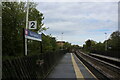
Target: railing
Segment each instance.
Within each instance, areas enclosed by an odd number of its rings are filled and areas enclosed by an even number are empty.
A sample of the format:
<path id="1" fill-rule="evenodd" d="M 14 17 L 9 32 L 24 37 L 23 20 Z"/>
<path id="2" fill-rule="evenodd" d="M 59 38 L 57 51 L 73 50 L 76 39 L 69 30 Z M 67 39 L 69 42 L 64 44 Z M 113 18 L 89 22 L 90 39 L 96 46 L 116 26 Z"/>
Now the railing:
<path id="1" fill-rule="evenodd" d="M 6 60 L 2 62 L 2 79 L 21 80 L 36 80 L 40 79 L 38 80 L 43 80 L 53 68 L 54 66 L 60 58 L 64 55 L 65 51 L 60 51 L 58 52 L 50 53 L 46 53 L 38 55 L 31 56 L 19 57 L 16 59 L 10 60 Z"/>

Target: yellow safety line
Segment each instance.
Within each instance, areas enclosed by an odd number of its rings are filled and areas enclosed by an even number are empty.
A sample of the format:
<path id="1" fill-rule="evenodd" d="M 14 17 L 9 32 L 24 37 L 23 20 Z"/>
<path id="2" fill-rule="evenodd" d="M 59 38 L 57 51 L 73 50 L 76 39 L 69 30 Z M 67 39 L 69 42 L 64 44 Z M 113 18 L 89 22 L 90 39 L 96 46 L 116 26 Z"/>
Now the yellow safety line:
<path id="1" fill-rule="evenodd" d="M 84 63 L 80 61 L 76 55 L 75 56 L 80 62 L 81 63 L 82 63 L 84 67 L 88 70 L 95 79 L 98 80 L 98 79 L 87 67 L 83 64 Z"/>
<path id="2" fill-rule="evenodd" d="M 71 52 L 71 56 L 73 65 L 75 71 L 76 77 L 77 79 L 82 78 L 82 80 L 84 80 L 84 78 L 76 62 L 75 61 L 73 56 Z"/>

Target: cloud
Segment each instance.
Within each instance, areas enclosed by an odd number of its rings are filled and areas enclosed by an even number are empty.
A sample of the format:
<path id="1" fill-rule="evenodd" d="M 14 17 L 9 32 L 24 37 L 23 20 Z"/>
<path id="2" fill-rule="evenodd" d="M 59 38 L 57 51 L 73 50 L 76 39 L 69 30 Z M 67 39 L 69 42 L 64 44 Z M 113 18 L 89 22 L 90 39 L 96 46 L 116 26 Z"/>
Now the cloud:
<path id="1" fill-rule="evenodd" d="M 30 0 L 28 1 L 37 2 L 118 2 L 120 0 Z M 6 0 L 9 1 L 17 1 L 15 0 Z M 16 0 L 19 1 L 27 1 L 25 0 Z"/>
<path id="2" fill-rule="evenodd" d="M 81 0 L 29 0 L 29 2 L 119 2 L 119 0 L 83 0 L 85 1 Z M 21 2 L 19 1 L 27 2 L 27 0 L 2 0 L 2 2 Z"/>
<path id="3" fill-rule="evenodd" d="M 102 41 L 106 38 L 104 38 L 104 34 L 106 31 L 109 35 L 110 34 L 114 31 L 117 30 L 118 24 L 118 6 L 117 2 L 71 2 L 63 2 L 59 3 L 55 2 L 50 3 L 48 2 L 42 2 L 38 4 L 37 9 L 44 14 L 45 17 L 44 22 L 46 26 L 47 27 L 51 28 L 44 33 L 48 34 L 52 34 L 53 36 L 57 36 L 58 40 L 60 40 L 61 33 L 64 32 L 64 40 L 68 41 L 74 44 L 77 44 L 82 45 L 86 39 L 90 38 L 95 40 L 98 41 Z"/>

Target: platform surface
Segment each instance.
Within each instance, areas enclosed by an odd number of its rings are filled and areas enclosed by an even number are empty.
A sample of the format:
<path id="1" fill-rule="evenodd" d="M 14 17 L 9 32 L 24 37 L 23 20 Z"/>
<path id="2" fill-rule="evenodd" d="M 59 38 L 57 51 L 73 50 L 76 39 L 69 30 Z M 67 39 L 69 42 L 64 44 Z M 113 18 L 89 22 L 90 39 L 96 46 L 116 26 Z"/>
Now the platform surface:
<path id="1" fill-rule="evenodd" d="M 66 79 L 79 80 L 77 79 L 84 80 L 88 80 L 86 79 L 90 80 L 88 79 L 93 80 L 97 80 L 97 79 L 87 67 L 78 59 L 74 53 L 66 53 L 64 56 L 56 66 L 52 72 L 50 74 L 47 79 L 53 79 L 54 77 L 54 79 L 58 78 L 56 79 L 61 78 Z"/>

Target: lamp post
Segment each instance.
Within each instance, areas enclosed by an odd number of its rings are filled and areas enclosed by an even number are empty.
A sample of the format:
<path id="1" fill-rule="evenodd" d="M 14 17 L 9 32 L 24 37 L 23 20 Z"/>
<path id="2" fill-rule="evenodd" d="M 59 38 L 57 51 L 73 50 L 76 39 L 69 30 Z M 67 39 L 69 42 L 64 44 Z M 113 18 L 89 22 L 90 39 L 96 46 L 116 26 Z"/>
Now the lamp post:
<path id="1" fill-rule="evenodd" d="M 61 48 L 63 51 L 63 33 L 62 31 L 62 36 L 61 41 L 62 45 L 61 43 Z"/>
<path id="2" fill-rule="evenodd" d="M 105 46 L 105 51 L 107 51 L 107 33 L 105 33 L 105 41 L 106 39 Z"/>
<path id="3" fill-rule="evenodd" d="M 62 31 L 62 36 L 61 40 L 63 41 L 63 33 Z"/>

